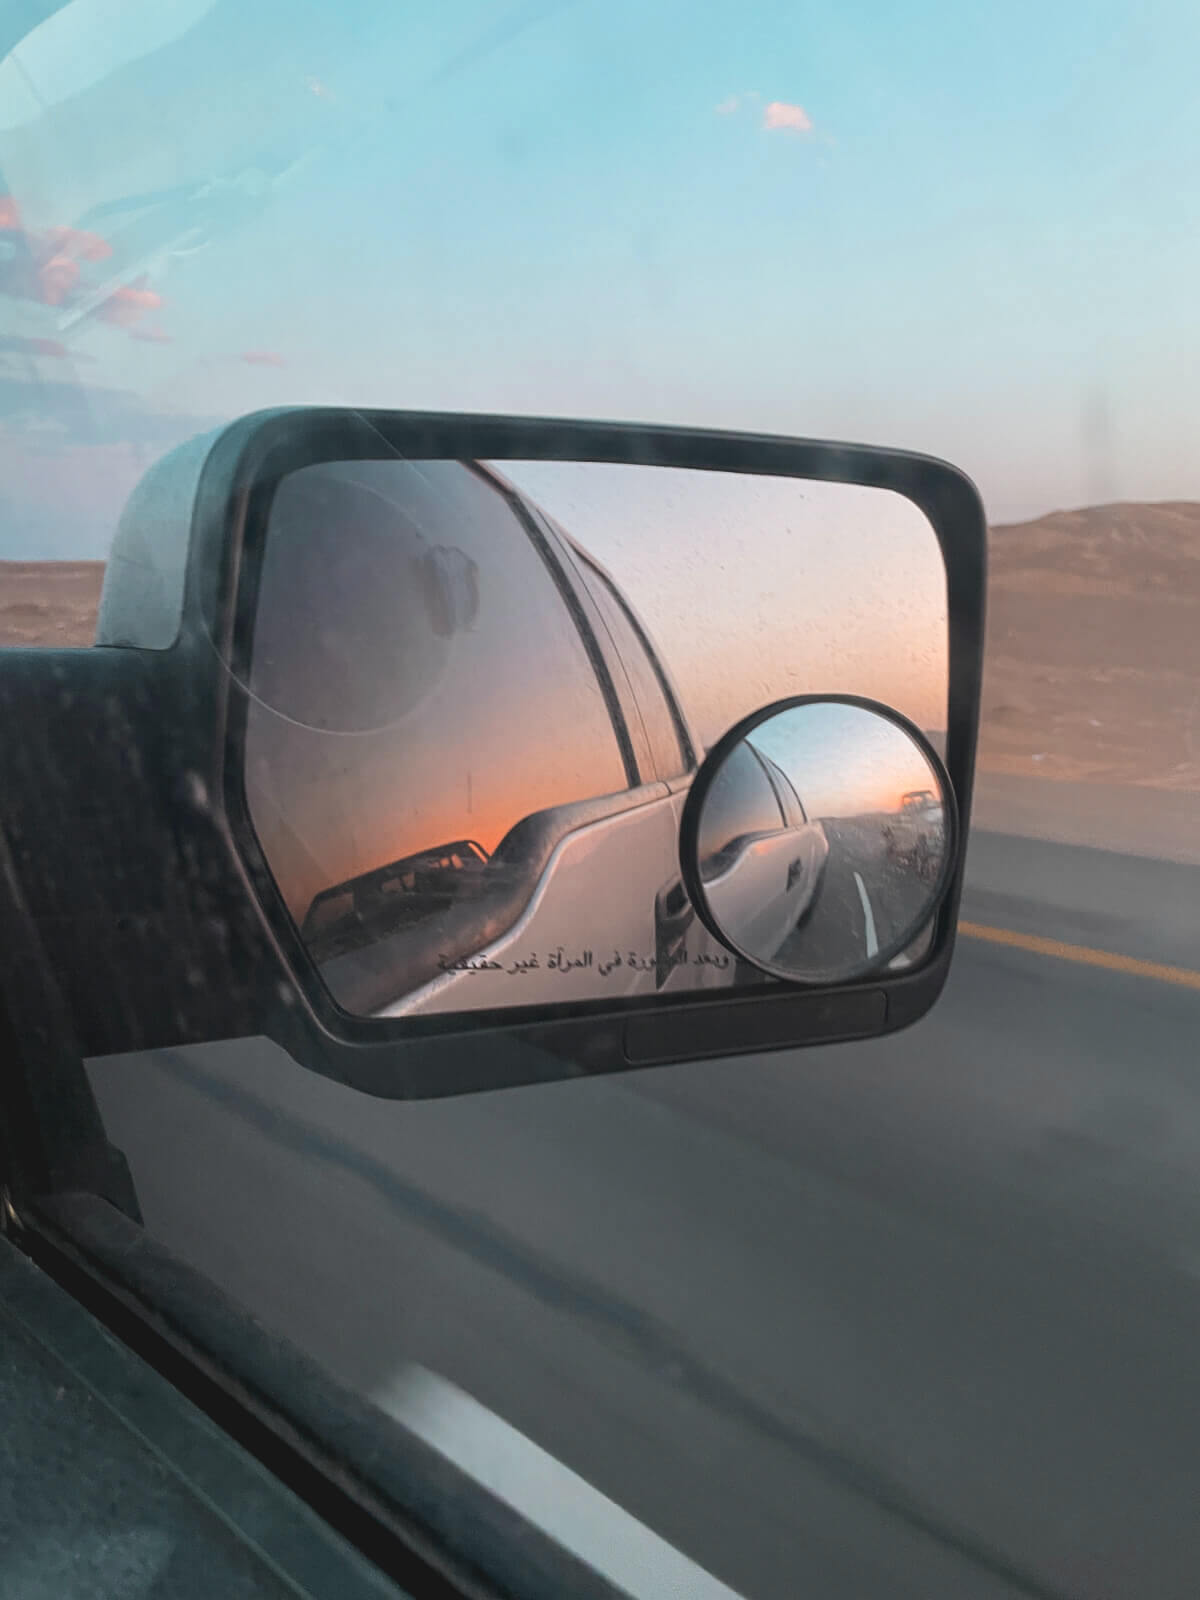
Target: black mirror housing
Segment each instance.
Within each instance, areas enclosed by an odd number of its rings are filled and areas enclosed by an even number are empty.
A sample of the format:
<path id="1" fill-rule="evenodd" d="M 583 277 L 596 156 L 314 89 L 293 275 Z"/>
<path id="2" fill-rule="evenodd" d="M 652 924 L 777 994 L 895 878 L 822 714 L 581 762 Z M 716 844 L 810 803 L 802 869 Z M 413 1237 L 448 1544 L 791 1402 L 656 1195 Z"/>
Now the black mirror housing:
<path id="1" fill-rule="evenodd" d="M 44 960 L 57 978 L 82 1053 L 96 1055 L 256 1034 L 270 1036 L 305 1066 L 363 1091 L 391 1098 L 426 1098 L 691 1059 L 877 1036 L 917 1021 L 941 993 L 952 955 L 972 790 L 981 683 L 986 547 L 984 515 L 975 487 L 947 463 L 903 452 L 755 435 L 650 426 L 321 408 L 277 411 L 248 417 L 154 468 L 115 545 L 96 650 L 8 652 L 0 657 L 0 701 L 7 726 L 34 730 L 6 760 L 0 815 L 34 941 L 5 960 L 4 987 L 21 986 L 25 962 Z M 338 990 L 313 933 L 331 889 L 289 900 L 278 858 L 269 857 L 246 771 L 247 730 L 255 713 L 252 660 L 271 507 L 284 478 L 322 463 L 608 463 L 875 488 L 906 498 L 929 520 L 945 567 L 948 690 L 944 766 L 956 823 L 920 961 L 803 988 L 745 972 L 737 990 L 654 988 L 652 972 L 643 992 L 441 1010 L 432 1001 L 399 1014 L 362 1014 Z M 442 631 L 471 626 L 471 581 L 461 563 L 437 556 L 431 616 Z M 631 789 L 681 793 L 681 780 L 646 779 L 643 731 L 634 726 L 618 749 Z M 662 928 L 686 913 L 666 871 L 651 886 Z M 564 566 L 580 555 L 557 527 L 524 510 Z M 467 839 L 460 853 L 477 876 L 505 851 Z M 348 884 L 371 876 L 337 868 Z M 415 858 L 397 847 L 398 869 Z M 539 833 L 529 820 L 518 844 Z M 681 745 L 700 741 L 681 726 Z"/>

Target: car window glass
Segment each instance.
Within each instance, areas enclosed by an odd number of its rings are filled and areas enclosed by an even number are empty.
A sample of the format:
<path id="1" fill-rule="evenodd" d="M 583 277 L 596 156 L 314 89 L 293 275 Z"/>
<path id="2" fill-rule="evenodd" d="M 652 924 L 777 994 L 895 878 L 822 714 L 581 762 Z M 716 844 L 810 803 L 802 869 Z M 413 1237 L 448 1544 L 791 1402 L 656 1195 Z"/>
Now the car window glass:
<path id="1" fill-rule="evenodd" d="M 699 855 L 702 873 L 709 878 L 727 866 L 744 841 L 758 834 L 779 830 L 785 821 L 780 803 L 761 760 L 746 742 L 736 746 L 717 774 L 708 792 L 702 814 Z"/>
<path id="2" fill-rule="evenodd" d="M 783 811 L 787 825 L 792 827 L 804 825 L 808 819 L 803 805 L 790 778 L 777 763 L 759 752 Z"/>
<path id="3" fill-rule="evenodd" d="M 688 768 L 680 738 L 678 723 L 644 638 L 611 582 L 593 563 L 576 553 L 576 564 L 599 611 L 631 683 L 654 759 L 657 777 L 665 780 L 679 776 Z"/>

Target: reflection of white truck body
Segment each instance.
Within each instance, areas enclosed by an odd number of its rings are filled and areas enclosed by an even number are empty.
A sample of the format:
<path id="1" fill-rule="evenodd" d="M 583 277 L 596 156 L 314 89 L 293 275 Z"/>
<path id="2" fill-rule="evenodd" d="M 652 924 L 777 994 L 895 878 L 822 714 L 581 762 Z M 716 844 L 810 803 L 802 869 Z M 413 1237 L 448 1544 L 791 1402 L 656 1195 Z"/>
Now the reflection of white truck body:
<path id="1" fill-rule="evenodd" d="M 500 936 L 475 953 L 447 963 L 447 970 L 377 1014 L 406 1015 L 540 1003 L 650 994 L 666 989 L 719 986 L 733 981 L 734 958 L 713 941 L 695 917 L 676 877 L 663 884 L 664 865 L 670 871 L 677 853 L 680 800 L 655 784 L 627 796 L 632 804 L 563 832 L 538 876 L 532 893 L 515 921 Z M 661 885 L 660 894 L 646 892 Z"/>
<path id="2" fill-rule="evenodd" d="M 723 930 L 748 954 L 767 960 L 773 958 L 811 906 L 828 852 L 828 844 L 821 824 L 813 823 L 751 838 L 727 868 L 704 884 L 712 913 Z"/>
<path id="3" fill-rule="evenodd" d="M 712 917 L 735 944 L 753 958 L 770 961 L 812 906 L 828 856 L 828 841 L 821 823 L 809 820 L 797 792 L 783 769 L 745 740 L 730 753 L 706 795 L 699 847 L 701 876 Z"/>

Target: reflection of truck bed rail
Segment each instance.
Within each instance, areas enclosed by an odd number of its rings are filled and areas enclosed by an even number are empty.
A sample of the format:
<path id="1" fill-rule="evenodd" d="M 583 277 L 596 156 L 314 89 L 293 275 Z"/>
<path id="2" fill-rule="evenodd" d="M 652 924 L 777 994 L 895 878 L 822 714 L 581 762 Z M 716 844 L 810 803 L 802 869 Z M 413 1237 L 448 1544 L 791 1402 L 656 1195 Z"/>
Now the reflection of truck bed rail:
<path id="1" fill-rule="evenodd" d="M 478 867 L 448 873 L 429 887 L 440 892 L 421 903 L 415 897 L 397 908 L 397 896 L 379 897 L 394 917 L 399 908 L 402 918 L 368 925 L 352 915 L 345 922 L 347 942 L 333 949 L 322 941 L 330 936 L 318 930 L 315 952 L 308 933 L 302 934 L 331 991 L 346 1009 L 362 1014 L 375 1013 L 445 972 L 445 963 L 476 953 L 504 934 L 521 914 L 560 842 L 573 831 L 662 799 L 662 785 L 652 784 L 536 812 L 515 823 L 488 858 L 475 841 L 463 841 L 417 853 L 418 858 L 429 858 L 455 848 L 473 850 L 484 858 Z M 332 898 L 361 881 L 354 879 L 325 891 L 317 898 Z M 412 857 L 363 876 L 367 879 L 394 872 Z M 304 925 L 310 926 L 311 906 Z"/>
<path id="2" fill-rule="evenodd" d="M 300 930 L 311 955 L 320 962 L 370 944 L 387 934 L 417 923 L 448 907 L 476 887 L 488 863 L 487 852 L 474 840 L 458 840 L 410 855 L 325 890 L 313 899 Z"/>

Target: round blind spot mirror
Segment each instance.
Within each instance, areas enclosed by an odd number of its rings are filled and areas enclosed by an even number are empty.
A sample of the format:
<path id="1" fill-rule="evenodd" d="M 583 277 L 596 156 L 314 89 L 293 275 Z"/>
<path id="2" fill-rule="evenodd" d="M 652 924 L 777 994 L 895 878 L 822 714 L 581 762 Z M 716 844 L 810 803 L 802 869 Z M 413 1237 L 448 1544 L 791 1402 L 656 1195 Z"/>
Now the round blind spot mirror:
<path id="1" fill-rule="evenodd" d="M 882 705 L 849 697 L 802 697 L 771 706 L 738 724 L 712 749 L 693 782 L 681 825 L 681 863 L 688 894 L 711 932 L 743 959 L 779 978 L 807 984 L 841 983 L 882 969 L 915 940 L 934 914 L 949 885 L 956 852 L 956 815 L 950 781 L 932 744 L 914 725 Z"/>

